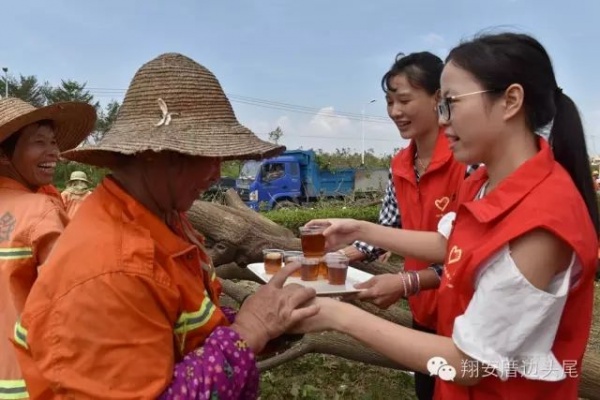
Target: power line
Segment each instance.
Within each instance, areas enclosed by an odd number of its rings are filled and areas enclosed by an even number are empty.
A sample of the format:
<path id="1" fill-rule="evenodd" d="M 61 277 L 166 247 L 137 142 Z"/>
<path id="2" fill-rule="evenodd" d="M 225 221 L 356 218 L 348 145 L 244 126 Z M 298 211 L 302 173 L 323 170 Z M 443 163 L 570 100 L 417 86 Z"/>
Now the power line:
<path id="1" fill-rule="evenodd" d="M 275 101 L 228 93 L 227 95 L 230 101 L 242 104 L 303 114 L 313 115 L 318 114 L 323 117 L 334 118 L 344 118 L 350 120 L 361 121 L 363 115 L 349 112 L 335 111 L 335 114 L 322 113 L 322 109 Z M 96 97 L 111 97 L 124 95 L 127 89 L 88 87 L 87 89 Z M 359 137 L 338 137 L 318 135 L 294 135 L 286 134 L 285 137 L 290 138 L 303 138 L 329 140 L 336 139 L 356 141 L 363 140 Z M 385 124 L 391 124 L 391 121 L 386 117 L 370 115 L 364 115 L 364 121 L 367 122 Z M 397 140 L 378 138 L 369 138 L 369 141 L 382 142 L 398 143 Z"/>
<path id="2" fill-rule="evenodd" d="M 346 141 L 347 140 L 353 140 L 360 141 L 363 139 L 359 137 L 334 137 L 330 136 L 308 135 L 295 135 L 283 134 L 283 138 L 300 138 L 323 139 L 338 139 Z M 400 140 L 385 139 L 381 138 L 369 138 L 369 141 L 386 142 L 392 142 L 396 143 Z"/>
<path id="3" fill-rule="evenodd" d="M 335 110 L 335 114 L 322 113 L 322 109 L 318 108 L 299 105 L 275 101 L 228 93 L 227 96 L 233 102 L 253 106 L 310 115 L 318 114 L 324 117 L 337 118 L 345 118 L 350 120 L 361 121 L 363 115 L 355 113 Z M 117 95 L 123 95 L 127 89 L 105 88 L 101 88 L 89 87 L 88 90 L 97 97 L 109 97 Z M 391 124 L 390 120 L 386 117 L 373 115 L 368 115 L 364 114 L 364 122 Z"/>

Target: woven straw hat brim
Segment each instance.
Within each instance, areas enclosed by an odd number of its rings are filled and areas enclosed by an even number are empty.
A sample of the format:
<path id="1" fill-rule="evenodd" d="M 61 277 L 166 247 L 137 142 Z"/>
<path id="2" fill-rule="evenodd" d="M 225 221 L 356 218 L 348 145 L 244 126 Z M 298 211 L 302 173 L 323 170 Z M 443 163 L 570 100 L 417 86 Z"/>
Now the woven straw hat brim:
<path id="1" fill-rule="evenodd" d="M 90 104 L 76 102 L 68 102 L 56 103 L 45 107 L 37 108 L 21 100 L 11 98 L 0 100 L 0 143 L 26 126 L 44 120 L 49 120 L 53 122 L 58 147 L 61 152 L 75 148 L 91 133 L 95 126 L 96 120 L 96 111 Z"/>
<path id="2" fill-rule="evenodd" d="M 100 167 L 110 168 L 116 165 L 120 159 L 118 154 L 133 155 L 148 151 L 170 151 L 191 156 L 214 157 L 229 160 L 260 159 L 273 157 L 285 151 L 285 147 L 261 140 L 247 128 L 239 124 L 204 124 L 173 120 L 169 126 L 153 127 L 155 120 L 149 120 L 147 125 L 154 129 L 140 130 L 140 126 L 130 127 L 117 123 L 106 135 L 98 145 L 82 147 L 65 152 L 61 155 L 69 160 Z"/>
<path id="3" fill-rule="evenodd" d="M 120 155 L 132 155 L 149 151 L 170 151 L 191 156 L 216 157 L 226 160 L 237 159 L 259 159 L 274 156 L 284 151 L 285 147 L 263 141 L 237 120 L 232 107 L 217 78 L 210 70 L 186 56 L 176 53 L 166 53 L 144 64 L 135 74 L 128 89 L 115 121 L 111 128 L 97 144 L 74 149 L 63 154 L 64 158 L 83 163 L 103 167 L 113 167 L 121 159 Z"/>

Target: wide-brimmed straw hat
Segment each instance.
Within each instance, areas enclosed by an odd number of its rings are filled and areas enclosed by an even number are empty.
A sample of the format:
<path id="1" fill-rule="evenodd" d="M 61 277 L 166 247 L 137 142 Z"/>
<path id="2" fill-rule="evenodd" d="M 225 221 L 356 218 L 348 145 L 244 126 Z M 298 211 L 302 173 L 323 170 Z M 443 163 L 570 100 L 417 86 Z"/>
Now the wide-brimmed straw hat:
<path id="1" fill-rule="evenodd" d="M 223 159 L 258 159 L 271 157 L 283 152 L 286 148 L 259 139 L 253 132 L 239 123 L 219 82 L 213 73 L 193 60 L 180 54 L 170 53 L 161 55 L 145 64 L 136 73 L 131 83 L 112 127 L 98 143 L 63 153 L 64 157 L 74 161 L 102 167 L 111 167 L 117 163 L 120 155 L 131 155 L 148 151 L 171 151 L 192 156 L 215 157 Z"/>
<path id="2" fill-rule="evenodd" d="M 51 120 L 60 152 L 76 148 L 91 132 L 94 128 L 96 120 L 96 111 L 91 105 L 79 102 L 68 102 L 56 103 L 45 107 L 37 108 L 21 99 L 8 97 L 0 100 L 0 143 L 12 135 L 28 125 L 45 120 Z"/>
<path id="3" fill-rule="evenodd" d="M 70 183 L 76 181 L 82 181 L 88 183 L 88 184 L 91 183 L 88 179 L 86 173 L 82 171 L 73 171 L 70 176 L 70 178 L 68 182 L 66 183 Z"/>

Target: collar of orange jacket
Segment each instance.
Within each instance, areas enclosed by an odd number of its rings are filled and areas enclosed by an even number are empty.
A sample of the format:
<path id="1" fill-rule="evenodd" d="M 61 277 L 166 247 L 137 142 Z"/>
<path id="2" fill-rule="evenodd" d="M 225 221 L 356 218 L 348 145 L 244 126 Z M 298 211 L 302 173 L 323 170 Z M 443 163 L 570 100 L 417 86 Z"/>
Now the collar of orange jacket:
<path id="1" fill-rule="evenodd" d="M 145 207 L 137 200 L 125 191 L 112 177 L 108 176 L 102 182 L 99 188 L 107 193 L 122 206 L 125 216 L 132 221 L 148 230 L 153 240 L 162 246 L 168 254 L 175 255 L 185 253 L 195 246 L 172 231 L 160 218 Z M 202 250 L 204 249 L 199 249 L 201 252 L 201 258 L 208 262 L 208 257 Z M 203 243 L 202 237 L 199 236 L 200 243 Z"/>

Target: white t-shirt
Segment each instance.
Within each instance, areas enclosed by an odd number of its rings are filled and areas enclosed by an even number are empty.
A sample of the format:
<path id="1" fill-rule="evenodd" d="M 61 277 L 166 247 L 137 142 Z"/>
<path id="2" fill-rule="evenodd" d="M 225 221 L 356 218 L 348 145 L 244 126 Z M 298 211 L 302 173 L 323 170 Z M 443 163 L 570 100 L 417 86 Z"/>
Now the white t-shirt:
<path id="1" fill-rule="evenodd" d="M 464 314 L 455 319 L 452 338 L 456 346 L 463 352 L 479 362 L 493 368 L 496 376 L 503 380 L 516 376 L 516 372 L 529 379 L 552 381 L 559 381 L 566 377 L 563 366 L 556 358 L 551 350 L 570 288 L 574 285 L 571 278 L 578 275 L 582 268 L 574 252 L 567 270 L 555 276 L 545 292 L 535 287 L 522 275 L 511 256 L 508 244 L 480 265 L 474 285 L 475 292 Z M 456 214 L 452 212 L 445 215 L 438 224 L 438 232 L 448 239 Z M 482 190 L 476 198 L 481 198 Z"/>

